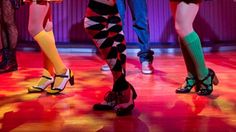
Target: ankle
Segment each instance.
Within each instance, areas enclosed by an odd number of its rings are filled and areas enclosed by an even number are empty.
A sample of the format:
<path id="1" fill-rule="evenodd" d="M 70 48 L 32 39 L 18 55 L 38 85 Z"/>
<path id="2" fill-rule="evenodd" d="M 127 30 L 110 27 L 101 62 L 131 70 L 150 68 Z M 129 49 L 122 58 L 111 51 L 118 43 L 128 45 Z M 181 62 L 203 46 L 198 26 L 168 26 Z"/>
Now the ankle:
<path id="1" fill-rule="evenodd" d="M 113 87 L 112 91 L 119 92 L 123 91 L 129 88 L 129 84 L 125 78 L 124 74 L 123 76 L 122 74 L 115 82 L 113 86 Z"/>
<path id="2" fill-rule="evenodd" d="M 55 68 L 55 74 L 57 75 L 61 75 L 66 74 L 67 70 L 67 68 L 63 68 L 61 69 L 56 70 Z"/>
<path id="3" fill-rule="evenodd" d="M 202 69 L 200 73 L 198 75 L 198 79 L 201 80 L 205 80 L 208 75 L 209 77 L 209 70 L 207 68 L 203 68 L 205 69 Z"/>
<path id="4" fill-rule="evenodd" d="M 210 84 L 212 79 L 212 78 L 208 69 L 207 69 L 204 75 L 205 76 L 203 76 L 200 78 L 198 79 L 203 81 L 202 82 L 206 84 Z"/>
<path id="5" fill-rule="evenodd" d="M 210 77 L 203 81 L 204 84 L 211 84 L 212 80 L 212 78 Z"/>
<path id="6" fill-rule="evenodd" d="M 129 102 L 131 98 L 130 96 L 132 96 L 131 93 L 131 91 L 132 93 L 131 88 L 129 88 L 120 92 L 118 92 L 118 97 L 121 96 L 121 97 L 118 102 L 118 104 L 125 103 Z"/>
<path id="7" fill-rule="evenodd" d="M 48 83 L 52 83 L 54 80 L 52 76 L 50 76 L 42 75 L 36 83 L 35 86 L 41 86 L 39 87 L 43 86 L 44 88 L 44 85 Z"/>
<path id="8" fill-rule="evenodd" d="M 52 77 L 54 73 L 53 72 L 53 71 L 47 69 L 43 69 L 42 75 L 44 76 L 51 77 Z"/>
<path id="9" fill-rule="evenodd" d="M 192 76 L 192 77 L 187 76 L 186 80 L 185 80 L 189 85 L 193 85 L 197 82 L 195 77 Z"/>

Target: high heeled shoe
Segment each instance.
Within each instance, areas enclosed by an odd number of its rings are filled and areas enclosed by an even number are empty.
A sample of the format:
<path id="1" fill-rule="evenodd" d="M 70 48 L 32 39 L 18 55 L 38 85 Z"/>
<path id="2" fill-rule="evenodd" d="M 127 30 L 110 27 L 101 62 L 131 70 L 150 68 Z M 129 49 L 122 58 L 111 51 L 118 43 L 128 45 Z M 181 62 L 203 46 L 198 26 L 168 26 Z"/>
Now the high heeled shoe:
<path id="1" fill-rule="evenodd" d="M 183 85 L 177 89 L 176 88 L 176 93 L 189 93 L 193 87 L 195 87 L 195 90 L 197 93 L 199 90 L 199 88 L 197 87 L 194 86 L 196 86 L 197 82 L 197 80 L 193 77 L 189 78 L 191 77 L 186 77 L 185 81 Z M 191 84 L 190 81 L 195 82 Z"/>
<path id="2" fill-rule="evenodd" d="M 117 103 L 117 93 L 113 91 L 109 91 L 105 94 L 104 99 L 104 101 L 100 103 L 94 104 L 93 106 L 93 110 L 102 111 L 104 111 L 113 110 Z"/>
<path id="3" fill-rule="evenodd" d="M 137 97 L 136 91 L 135 90 L 131 84 L 129 84 L 129 88 L 123 91 L 117 93 L 117 102 L 115 107 L 114 108 L 117 116 L 123 116 L 131 114 L 132 110 L 133 110 L 135 105 L 134 102 L 134 101 Z"/>
<path id="4" fill-rule="evenodd" d="M 104 101 L 102 103 L 98 103 L 93 106 L 93 109 L 96 110 L 100 111 L 115 110 L 117 116 L 122 116 L 130 114 L 134 107 L 134 99 L 138 98 L 136 92 L 131 84 L 129 84 L 129 88 L 121 92 L 117 92 L 111 91 L 107 92 L 107 93 L 104 98 Z"/>
<path id="5" fill-rule="evenodd" d="M 203 96 L 210 95 L 213 91 L 213 85 L 218 85 L 219 81 L 215 73 L 212 69 L 210 69 L 209 67 L 207 76 L 203 79 L 199 81 L 199 90 L 197 94 L 201 96 Z M 210 78 L 211 80 L 210 84 L 207 84 L 203 81 L 206 81 L 208 79 Z"/>
<path id="6" fill-rule="evenodd" d="M 67 83 L 69 82 L 71 86 L 74 85 L 74 76 L 71 70 L 69 69 L 68 68 L 65 74 L 57 75 L 55 75 L 54 80 L 56 80 L 56 78 L 63 78 L 63 79 L 60 84 L 60 85 L 55 87 L 55 82 L 52 86 L 51 89 L 47 90 L 47 93 L 50 94 L 57 94 L 64 90 L 66 86 Z"/>
<path id="7" fill-rule="evenodd" d="M 46 88 L 54 83 L 54 78 L 53 77 L 49 77 L 44 75 L 40 77 L 46 79 L 46 81 L 42 84 L 37 86 L 33 86 L 28 88 L 28 93 L 36 93 L 43 92 Z"/>

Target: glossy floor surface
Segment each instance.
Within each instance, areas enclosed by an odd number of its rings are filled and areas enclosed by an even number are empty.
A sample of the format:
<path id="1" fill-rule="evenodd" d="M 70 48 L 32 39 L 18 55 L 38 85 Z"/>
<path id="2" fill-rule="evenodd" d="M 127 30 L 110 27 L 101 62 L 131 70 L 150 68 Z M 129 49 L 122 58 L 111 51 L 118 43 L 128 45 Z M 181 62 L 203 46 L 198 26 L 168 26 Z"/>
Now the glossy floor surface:
<path id="1" fill-rule="evenodd" d="M 156 56 L 154 61 L 155 71 L 154 75 L 144 75 L 140 73 L 140 65 L 136 56 L 128 55 L 127 66 L 127 79 L 133 84 L 137 91 L 138 95 L 135 108 L 131 116 L 117 117 L 113 111 L 104 112 L 92 111 L 93 104 L 102 100 L 104 95 L 112 87 L 112 77 L 110 72 L 101 72 L 99 67 L 104 63 L 100 58 L 95 55 L 87 54 L 69 54 L 65 53 L 61 54 L 64 61 L 75 73 L 76 84 L 73 87 L 68 85 L 62 94 L 54 96 L 48 95 L 44 93 L 38 94 L 27 94 L 27 87 L 32 86 L 40 76 L 42 63 L 41 60 L 41 54 L 36 52 L 18 52 L 19 71 L 0 75 L 1 82 L 0 87 L 0 131 L 5 132 L 11 131 L 14 132 L 101 132 L 174 132 L 178 131 L 191 132 L 232 132 L 236 131 L 236 52 L 208 53 L 205 55 L 208 66 L 215 70 L 220 81 L 219 85 L 215 87 L 212 95 L 205 97 L 201 97 L 195 94 L 194 91 L 189 94 L 176 94 L 175 90 L 183 81 L 187 72 L 181 55 L 165 54 Z"/>

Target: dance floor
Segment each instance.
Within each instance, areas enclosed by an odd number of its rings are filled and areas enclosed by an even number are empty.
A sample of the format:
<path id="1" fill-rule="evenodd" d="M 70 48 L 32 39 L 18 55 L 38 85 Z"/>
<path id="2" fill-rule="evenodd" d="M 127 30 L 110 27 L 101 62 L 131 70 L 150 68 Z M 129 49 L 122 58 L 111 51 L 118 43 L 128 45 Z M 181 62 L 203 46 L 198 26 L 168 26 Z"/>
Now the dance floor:
<path id="1" fill-rule="evenodd" d="M 6 132 L 10 131 L 15 132 L 80 132 L 174 132 L 178 131 L 197 132 L 236 132 L 236 52 L 231 51 L 218 53 L 208 53 L 205 55 L 208 66 L 214 69 L 220 81 L 219 85 L 215 87 L 212 95 L 205 97 L 196 95 L 194 91 L 188 94 L 176 94 L 175 90 L 184 80 L 186 71 L 181 54 L 167 54 L 157 55 L 154 62 L 155 70 L 155 74 L 151 75 L 144 75 L 140 73 L 140 65 L 136 56 L 132 55 L 128 55 L 127 66 L 127 79 L 133 84 L 137 91 L 138 97 L 135 102 L 136 106 L 131 116 L 117 117 L 113 111 L 102 112 L 92 110 L 93 104 L 101 101 L 104 94 L 112 87 L 112 77 L 110 72 L 104 72 L 100 71 L 100 67 L 105 62 L 95 55 L 90 54 L 62 53 L 61 55 L 65 63 L 74 71 L 76 84 L 73 87 L 68 85 L 64 91 L 59 95 L 48 95 L 44 93 L 32 94 L 27 94 L 27 88 L 33 85 L 40 75 L 42 65 L 41 58 L 41 54 L 37 52 L 23 52 L 21 51 L 17 53 L 19 65 L 19 70 L 11 73 L 0 74 L 1 83 L 0 84 L 0 132 Z"/>

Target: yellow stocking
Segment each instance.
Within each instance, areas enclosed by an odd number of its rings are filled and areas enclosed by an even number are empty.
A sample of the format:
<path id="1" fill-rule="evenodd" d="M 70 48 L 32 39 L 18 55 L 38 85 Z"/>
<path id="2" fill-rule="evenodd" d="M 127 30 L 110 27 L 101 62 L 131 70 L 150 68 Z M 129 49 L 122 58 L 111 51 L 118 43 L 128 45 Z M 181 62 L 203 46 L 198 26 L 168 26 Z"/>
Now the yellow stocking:
<path id="1" fill-rule="evenodd" d="M 41 77 L 38 81 L 35 86 L 41 86 L 45 84 L 45 82 L 46 82 L 49 80 L 43 77 Z M 43 71 L 42 75 L 48 77 L 52 77 L 52 75 L 45 69 L 43 69 Z"/>
<path id="2" fill-rule="evenodd" d="M 34 38 L 38 43 L 41 48 L 41 49 L 47 57 L 52 63 L 54 67 L 56 74 L 63 74 L 65 73 L 67 69 L 63 62 L 62 61 L 58 53 L 55 43 L 54 35 L 52 31 L 48 32 L 47 32 L 44 30 L 34 36 Z M 60 85 L 60 84 L 63 79 L 64 78 L 56 78 L 55 82 L 54 83 L 55 88 L 56 86 Z"/>
<path id="3" fill-rule="evenodd" d="M 61 74 L 65 73 L 67 68 L 66 67 L 62 61 L 58 53 L 55 43 L 54 35 L 53 34 L 51 30 L 51 32 L 47 32 L 44 30 L 41 31 L 41 32 L 34 36 L 34 38 L 38 43 L 41 48 L 41 49 L 43 52 L 48 58 L 52 63 L 54 67 L 56 74 Z"/>

